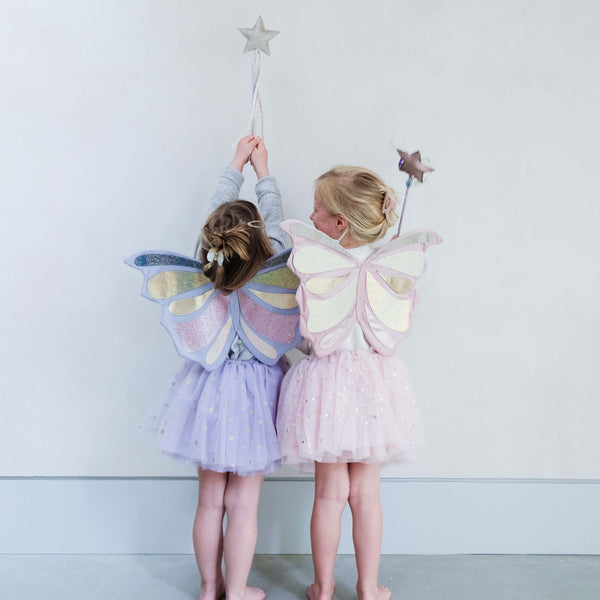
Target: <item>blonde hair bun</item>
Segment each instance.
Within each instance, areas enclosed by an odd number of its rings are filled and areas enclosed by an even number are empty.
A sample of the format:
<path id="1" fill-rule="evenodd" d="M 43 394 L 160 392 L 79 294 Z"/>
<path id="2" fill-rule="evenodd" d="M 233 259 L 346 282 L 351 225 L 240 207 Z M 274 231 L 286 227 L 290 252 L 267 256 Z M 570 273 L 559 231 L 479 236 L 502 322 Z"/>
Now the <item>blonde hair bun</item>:
<path id="1" fill-rule="evenodd" d="M 389 228 L 399 219 L 396 212 L 397 196 L 393 188 L 387 186 L 379 176 L 371 170 L 361 167 L 340 165 L 333 168 L 320 176 L 315 183 L 315 192 L 319 195 L 325 209 L 332 215 L 342 215 L 348 223 L 348 235 L 353 239 L 363 244 L 371 243 L 383 237 Z"/>

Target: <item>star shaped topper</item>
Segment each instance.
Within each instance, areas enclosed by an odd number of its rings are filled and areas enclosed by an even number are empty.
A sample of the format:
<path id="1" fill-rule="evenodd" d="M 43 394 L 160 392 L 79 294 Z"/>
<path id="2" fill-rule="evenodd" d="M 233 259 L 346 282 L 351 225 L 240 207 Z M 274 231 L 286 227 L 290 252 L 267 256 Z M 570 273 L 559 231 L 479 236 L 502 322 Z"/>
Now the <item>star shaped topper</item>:
<path id="1" fill-rule="evenodd" d="M 254 50 L 257 50 L 270 56 L 269 46 L 268 45 L 269 41 L 279 33 L 279 31 L 267 30 L 264 27 L 263 21 L 261 16 L 259 16 L 253 28 L 239 28 L 239 30 L 247 39 L 246 45 L 244 49 L 244 53 Z"/>
<path id="2" fill-rule="evenodd" d="M 424 174 L 433 171 L 434 169 L 426 165 L 421 162 L 421 156 L 419 151 L 409 154 L 403 150 L 397 149 L 398 154 L 400 155 L 399 168 L 402 171 L 406 172 L 410 177 L 414 177 L 422 183 Z"/>

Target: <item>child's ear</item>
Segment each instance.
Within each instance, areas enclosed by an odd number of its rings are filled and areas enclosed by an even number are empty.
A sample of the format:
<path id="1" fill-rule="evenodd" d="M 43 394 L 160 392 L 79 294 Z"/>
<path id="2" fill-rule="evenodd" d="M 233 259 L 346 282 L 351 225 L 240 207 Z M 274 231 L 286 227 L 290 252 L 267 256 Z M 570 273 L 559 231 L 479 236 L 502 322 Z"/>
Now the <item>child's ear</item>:
<path id="1" fill-rule="evenodd" d="M 337 229 L 341 232 L 345 231 L 348 225 L 347 219 L 342 215 L 337 215 L 336 218 L 336 225 Z"/>

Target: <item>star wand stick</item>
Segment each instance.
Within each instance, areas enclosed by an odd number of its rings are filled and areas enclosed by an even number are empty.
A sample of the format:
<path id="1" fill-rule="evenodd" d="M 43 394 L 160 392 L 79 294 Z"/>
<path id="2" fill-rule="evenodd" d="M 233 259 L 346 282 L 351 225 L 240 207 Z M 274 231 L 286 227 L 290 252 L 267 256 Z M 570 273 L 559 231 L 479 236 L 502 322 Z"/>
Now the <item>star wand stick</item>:
<path id="1" fill-rule="evenodd" d="M 259 89 L 259 82 L 261 63 L 261 52 L 270 55 L 268 42 L 279 33 L 278 31 L 266 30 L 260 15 L 252 28 L 238 28 L 247 40 L 244 53 L 254 51 L 252 66 L 252 105 L 249 130 L 251 135 L 257 135 L 262 138 L 263 136 L 263 117 L 262 106 Z"/>

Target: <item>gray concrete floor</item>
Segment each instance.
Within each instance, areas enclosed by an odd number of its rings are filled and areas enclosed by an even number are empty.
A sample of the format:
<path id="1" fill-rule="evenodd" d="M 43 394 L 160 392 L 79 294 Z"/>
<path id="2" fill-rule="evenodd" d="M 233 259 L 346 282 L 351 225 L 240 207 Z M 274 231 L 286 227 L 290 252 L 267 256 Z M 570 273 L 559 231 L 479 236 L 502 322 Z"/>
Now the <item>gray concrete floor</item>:
<path id="1" fill-rule="evenodd" d="M 391 588 L 397 600 L 600 600 L 600 556 L 509 556 L 469 555 L 465 556 L 384 556 L 381 561 L 380 582 Z M 193 555 L 0 555 L 0 600 L 117 600 L 190 600 L 199 598 L 200 581 Z M 249 583 L 263 588 L 271 600 L 305 600 L 304 588 L 311 582 L 312 570 L 310 556 L 300 555 L 256 555 Z M 338 556 L 336 567 L 336 600 L 354 599 L 355 568 L 353 556 Z"/>

